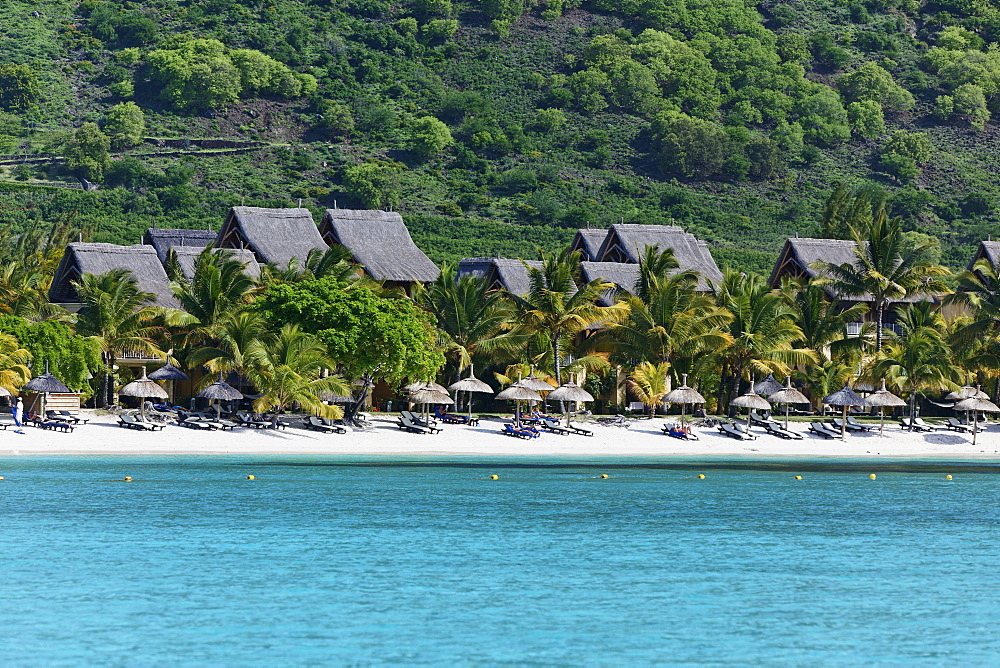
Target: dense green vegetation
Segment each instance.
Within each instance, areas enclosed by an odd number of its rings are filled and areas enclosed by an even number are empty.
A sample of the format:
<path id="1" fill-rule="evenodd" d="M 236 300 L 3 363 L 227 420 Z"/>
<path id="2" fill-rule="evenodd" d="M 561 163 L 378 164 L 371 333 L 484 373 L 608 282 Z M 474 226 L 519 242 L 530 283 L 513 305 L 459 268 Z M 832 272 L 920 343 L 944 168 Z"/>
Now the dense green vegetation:
<path id="1" fill-rule="evenodd" d="M 0 7 L 0 154 L 59 156 L 31 162 L 1 161 L 0 220 L 16 229 L 71 219 L 88 224 L 96 240 L 134 242 L 148 225 L 218 227 L 231 204 L 330 206 L 392 207 L 403 212 L 417 242 L 437 261 L 473 255 L 529 255 L 535 247 L 558 250 L 579 226 L 676 221 L 710 242 L 720 264 L 764 272 L 785 236 L 820 234 L 823 206 L 836 183 L 885 188 L 890 214 L 903 216 L 905 228 L 940 238 L 946 265 L 965 265 L 974 244 L 990 235 L 997 221 L 999 138 L 991 117 L 1000 107 L 1000 13 L 991 4 L 952 0 L 809 0 L 773 5 L 724 0 L 706 5 L 683 0 L 537 0 L 414 0 L 396 4 L 378 0 L 83 0 L 11 0 Z M 237 155 L 191 145 L 158 147 L 142 137 L 187 140 L 219 138 L 245 142 L 255 150 Z M 78 176 L 102 185 L 93 193 L 50 188 Z"/>

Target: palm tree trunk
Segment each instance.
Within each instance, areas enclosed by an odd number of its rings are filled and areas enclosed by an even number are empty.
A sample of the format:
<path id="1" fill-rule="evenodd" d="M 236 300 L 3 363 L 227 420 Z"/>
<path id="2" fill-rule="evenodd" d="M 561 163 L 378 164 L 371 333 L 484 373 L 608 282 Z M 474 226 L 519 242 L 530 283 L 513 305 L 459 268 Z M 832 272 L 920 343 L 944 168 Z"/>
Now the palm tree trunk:
<path id="1" fill-rule="evenodd" d="M 875 310 L 876 328 L 876 347 L 875 352 L 877 353 L 882 350 L 883 338 L 883 325 L 882 327 L 884 312 L 884 300 L 880 300 Z"/>
<path id="2" fill-rule="evenodd" d="M 113 356 L 105 352 L 102 356 L 104 364 L 104 378 L 102 390 L 102 398 L 105 408 L 113 404 L 113 392 L 111 372 L 111 368 L 113 361 Z"/>
<path id="3" fill-rule="evenodd" d="M 722 415 L 724 409 L 726 394 L 726 388 L 729 383 L 729 377 L 727 373 L 728 369 L 724 367 L 720 376 L 719 390 L 717 400 L 716 415 Z"/>
<path id="4" fill-rule="evenodd" d="M 562 334 L 555 334 L 552 338 L 552 344 L 554 359 L 554 364 L 556 380 L 558 385 L 562 386 L 561 375 L 561 362 L 559 353 L 561 338 Z M 560 408 L 560 412 L 565 413 L 566 411 L 565 402 L 561 399 L 559 403 Z"/>
<path id="5" fill-rule="evenodd" d="M 730 401 L 739 396 L 739 391 L 742 372 L 742 363 L 736 368 L 732 378 Z"/>

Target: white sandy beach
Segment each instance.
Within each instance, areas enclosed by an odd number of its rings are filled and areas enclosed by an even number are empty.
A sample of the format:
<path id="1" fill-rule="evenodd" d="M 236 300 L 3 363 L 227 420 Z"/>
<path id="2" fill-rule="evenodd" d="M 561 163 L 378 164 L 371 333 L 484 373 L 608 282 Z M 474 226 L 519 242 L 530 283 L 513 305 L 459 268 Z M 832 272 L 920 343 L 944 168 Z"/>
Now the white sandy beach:
<path id="1" fill-rule="evenodd" d="M 818 457 L 892 457 L 988 459 L 1000 456 L 1000 425 L 990 425 L 973 448 L 971 435 L 942 430 L 929 433 L 903 432 L 897 424 L 887 425 L 884 438 L 875 433 L 848 435 L 845 441 L 821 439 L 806 432 L 806 423 L 792 423 L 792 430 L 805 434 L 804 440 L 788 441 L 755 430 L 760 438 L 751 442 L 731 440 L 712 429 L 698 429 L 699 441 L 684 441 L 668 437 L 659 431 L 665 420 L 636 420 L 629 429 L 587 423 L 594 436 L 544 434 L 537 439 L 521 440 L 500 434 L 501 421 L 484 420 L 476 427 L 444 425 L 440 434 L 412 434 L 397 430 L 392 416 L 374 414 L 373 429 L 342 434 L 317 434 L 294 425 L 282 431 L 241 428 L 227 432 L 194 430 L 171 423 L 162 431 L 142 432 L 119 427 L 115 416 L 81 412 L 91 421 L 66 434 L 26 426 L 17 434 L 12 425 L 0 433 L 0 456 L 38 455 L 177 454 L 441 455 L 594 456 Z"/>

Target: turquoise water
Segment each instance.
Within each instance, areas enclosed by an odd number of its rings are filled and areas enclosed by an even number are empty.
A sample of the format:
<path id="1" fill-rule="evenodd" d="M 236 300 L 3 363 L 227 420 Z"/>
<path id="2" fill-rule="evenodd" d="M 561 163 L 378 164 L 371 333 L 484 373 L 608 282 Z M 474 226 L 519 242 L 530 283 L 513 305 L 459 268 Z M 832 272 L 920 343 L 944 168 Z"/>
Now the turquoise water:
<path id="1" fill-rule="evenodd" d="M 0 665 L 551 664 L 748 663 L 835 664 L 875 663 L 990 664 L 1000 658 L 1000 595 L 995 574 L 1000 547 L 999 479 L 994 468 L 833 462 L 736 466 L 724 462 L 522 459 L 463 460 L 272 457 L 23 458 L 0 459 Z"/>

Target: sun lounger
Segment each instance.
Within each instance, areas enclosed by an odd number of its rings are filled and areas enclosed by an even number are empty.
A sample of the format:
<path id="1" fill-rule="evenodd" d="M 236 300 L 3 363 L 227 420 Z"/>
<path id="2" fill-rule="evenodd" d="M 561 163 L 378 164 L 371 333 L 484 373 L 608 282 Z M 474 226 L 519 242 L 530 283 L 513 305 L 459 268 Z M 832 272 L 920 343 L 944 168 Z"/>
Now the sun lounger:
<path id="1" fill-rule="evenodd" d="M 721 423 L 718 428 L 723 435 L 740 440 L 755 440 L 757 437 L 737 428 L 733 425 L 728 423 Z"/>
<path id="2" fill-rule="evenodd" d="M 504 435 L 525 439 L 537 438 L 539 435 L 537 431 L 523 427 L 518 427 L 509 423 L 504 425 L 501 431 Z"/>
<path id="3" fill-rule="evenodd" d="M 430 433 L 436 433 L 442 431 L 440 428 L 429 426 L 419 425 L 412 421 L 410 417 L 405 415 L 401 415 L 397 423 L 397 427 L 406 431 L 413 433 L 419 433 L 423 434 Z"/>
<path id="4" fill-rule="evenodd" d="M 346 430 L 342 427 L 331 424 L 327 424 L 320 418 L 316 416 L 308 416 L 304 421 L 304 425 L 306 429 L 326 433 L 346 433 Z"/>
<path id="5" fill-rule="evenodd" d="M 439 406 L 434 412 L 434 416 L 443 422 L 449 424 L 464 424 L 472 426 L 478 425 L 478 418 L 471 418 L 468 416 L 444 412 Z"/>
<path id="6" fill-rule="evenodd" d="M 568 429 L 564 428 L 556 419 L 539 418 L 538 425 L 548 432 L 564 435 L 572 433 Z"/>
<path id="7" fill-rule="evenodd" d="M 48 420 L 66 422 L 76 425 L 81 424 L 86 424 L 89 420 L 72 415 L 69 411 L 64 410 L 56 411 L 49 410 L 45 412 Z"/>
<path id="8" fill-rule="evenodd" d="M 823 423 L 819 422 L 810 423 L 809 431 L 825 438 L 840 438 L 841 434 L 838 432 L 833 430 Z"/>
<path id="9" fill-rule="evenodd" d="M 832 418 L 829 422 L 833 425 L 834 431 L 840 431 L 843 425 L 847 429 L 845 430 L 850 432 L 867 431 L 863 426 L 851 424 L 849 419 L 846 424 L 842 418 Z"/>
<path id="10" fill-rule="evenodd" d="M 265 420 L 259 416 L 245 411 L 241 411 L 236 414 L 237 421 L 242 425 L 248 427 L 261 429 L 268 428 L 272 426 L 271 422 Z"/>
<path id="11" fill-rule="evenodd" d="M 913 419 L 913 424 L 916 426 L 921 428 L 926 431 L 933 431 L 938 428 L 923 421 L 922 418 L 917 417 Z"/>
<path id="12" fill-rule="evenodd" d="M 153 431 L 162 430 L 163 426 L 137 420 L 132 414 L 123 414 L 119 416 L 119 426 L 136 430 L 145 431 Z"/>
<path id="13" fill-rule="evenodd" d="M 856 418 L 852 416 L 847 416 L 847 423 L 848 427 L 853 426 L 864 431 L 870 431 L 876 428 L 874 425 L 865 425 L 859 422 L 858 422 Z"/>
<path id="14" fill-rule="evenodd" d="M 574 425 L 571 423 L 564 427 L 576 434 L 586 436 L 593 436 L 593 431 L 589 430 L 585 428 Z"/>
<path id="15" fill-rule="evenodd" d="M 900 421 L 902 428 L 909 429 L 915 431 L 927 432 L 934 431 L 934 427 L 924 422 L 919 418 L 914 419 L 912 422 L 909 418 L 903 417 Z"/>
<path id="16" fill-rule="evenodd" d="M 800 440 L 804 438 L 801 434 L 787 430 L 779 423 L 774 421 L 764 421 L 763 428 L 770 434 L 788 440 Z"/>
<path id="17" fill-rule="evenodd" d="M 948 429 L 966 433 L 971 433 L 973 429 L 973 426 L 964 424 L 954 417 L 950 417 L 944 425 Z M 983 431 L 980 428 L 979 431 Z"/>
<path id="18" fill-rule="evenodd" d="M 432 418 L 428 420 L 425 420 L 422 415 L 412 411 L 405 410 L 401 410 L 400 414 L 406 417 L 415 425 L 427 428 L 436 428 L 437 422 Z"/>
<path id="19" fill-rule="evenodd" d="M 769 416 L 763 416 L 759 415 L 755 409 L 750 412 L 750 423 L 759 426 L 763 426 L 770 420 Z"/>
<path id="20" fill-rule="evenodd" d="M 676 425 L 664 425 L 661 430 L 662 432 L 671 437 L 686 440 L 700 440 L 689 427 L 682 428 Z"/>

